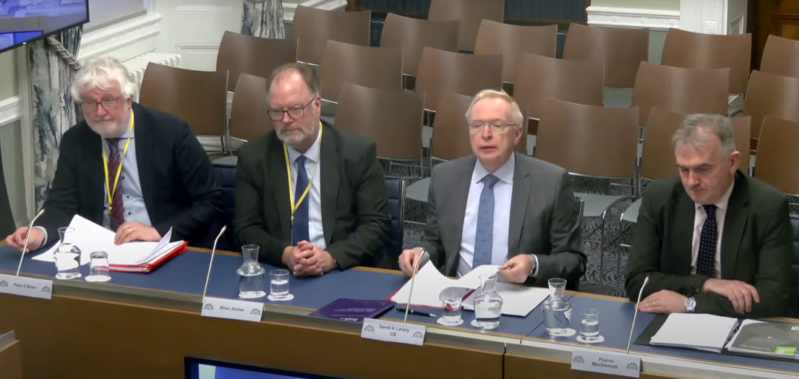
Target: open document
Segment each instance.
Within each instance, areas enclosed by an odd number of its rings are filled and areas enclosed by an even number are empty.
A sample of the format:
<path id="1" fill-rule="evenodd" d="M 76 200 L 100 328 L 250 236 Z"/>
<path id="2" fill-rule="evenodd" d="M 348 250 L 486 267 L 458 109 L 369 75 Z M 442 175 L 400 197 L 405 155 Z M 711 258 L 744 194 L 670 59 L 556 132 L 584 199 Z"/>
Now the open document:
<path id="1" fill-rule="evenodd" d="M 729 337 L 738 324 L 738 319 L 707 314 L 675 313 L 670 315 L 650 341 L 651 345 L 687 348 L 720 353 L 727 342 Z"/>
<path id="2" fill-rule="evenodd" d="M 75 214 L 69 226 L 75 230 L 66 236 L 64 242 L 71 243 L 81 250 L 80 265 L 89 264 L 91 252 L 103 251 L 108 254 L 109 264 L 112 271 L 123 271 L 148 272 L 154 267 L 173 254 L 180 253 L 185 250 L 186 243 L 182 241 L 171 242 L 171 229 L 165 234 L 159 242 L 131 242 L 119 245 L 114 244 L 115 233 L 80 216 Z M 55 262 L 54 254 L 60 243 L 56 243 L 52 248 L 32 259 L 48 262 Z"/>
<path id="3" fill-rule="evenodd" d="M 478 295 L 481 284 L 480 275 L 492 275 L 498 272 L 499 266 L 482 265 L 476 268 L 464 276 L 458 279 L 449 278 L 440 273 L 433 264 L 428 262 L 418 271 L 413 291 L 413 297 L 410 302 L 412 306 L 439 308 L 443 305 L 440 296 L 441 292 L 448 288 L 456 288 L 463 289 L 464 299 L 463 307 L 468 310 L 473 310 L 474 298 Z M 548 289 L 532 287 L 509 283 L 497 282 L 495 289 L 499 296 L 503 298 L 502 314 L 516 316 L 525 317 L 543 301 L 548 297 L 549 293 Z M 398 292 L 389 299 L 399 304 L 407 304 L 411 285 L 410 279 Z"/>
<path id="4" fill-rule="evenodd" d="M 799 360 L 799 324 L 775 321 L 767 321 L 745 320 L 735 335 L 730 341 L 727 346 L 727 351 L 748 355 L 760 356 L 772 358 Z"/>

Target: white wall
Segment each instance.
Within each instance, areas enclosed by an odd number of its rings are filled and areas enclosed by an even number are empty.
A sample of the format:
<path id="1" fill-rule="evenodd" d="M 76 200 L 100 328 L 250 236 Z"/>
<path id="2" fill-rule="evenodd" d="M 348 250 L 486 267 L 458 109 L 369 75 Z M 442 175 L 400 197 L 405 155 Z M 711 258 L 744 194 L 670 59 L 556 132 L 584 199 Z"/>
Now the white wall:
<path id="1" fill-rule="evenodd" d="M 84 26 L 84 31 L 89 32 L 109 25 L 113 23 L 122 21 L 146 14 L 144 0 L 95 0 L 89 2 L 90 18 L 90 22 Z"/>

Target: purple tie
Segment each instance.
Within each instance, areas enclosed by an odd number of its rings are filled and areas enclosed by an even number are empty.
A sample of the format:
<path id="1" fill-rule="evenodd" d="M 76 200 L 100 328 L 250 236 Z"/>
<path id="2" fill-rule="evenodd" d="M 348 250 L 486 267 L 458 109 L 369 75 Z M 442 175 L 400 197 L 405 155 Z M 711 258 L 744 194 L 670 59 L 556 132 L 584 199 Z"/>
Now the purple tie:
<path id="1" fill-rule="evenodd" d="M 122 184 L 123 178 L 121 175 L 116 185 L 116 190 L 114 190 L 114 181 L 116 177 L 117 170 L 120 164 L 119 144 L 120 138 L 110 138 L 106 140 L 109 148 L 108 169 L 109 191 L 114 191 L 113 196 L 110 213 L 109 214 L 111 230 L 116 231 L 121 224 L 125 222 L 124 213 L 124 207 L 122 199 Z"/>

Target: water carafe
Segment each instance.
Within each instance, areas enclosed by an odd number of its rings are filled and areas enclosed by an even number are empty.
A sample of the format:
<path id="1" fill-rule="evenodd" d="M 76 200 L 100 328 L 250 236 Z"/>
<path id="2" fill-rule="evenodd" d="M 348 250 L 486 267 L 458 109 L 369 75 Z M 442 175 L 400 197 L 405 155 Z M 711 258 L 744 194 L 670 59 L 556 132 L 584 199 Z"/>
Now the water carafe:
<path id="1" fill-rule="evenodd" d="M 480 293 L 474 300 L 474 306 L 476 325 L 481 329 L 490 330 L 498 328 L 500 321 L 503 299 L 499 296 L 495 290 L 497 279 L 497 275 L 480 275 L 481 284 Z"/>
<path id="2" fill-rule="evenodd" d="M 565 298 L 566 279 L 554 278 L 548 281 L 550 296 L 544 303 L 543 309 L 545 325 L 547 332 L 552 336 L 567 336 L 576 333 L 574 330 L 569 328 L 570 323 L 572 306 Z"/>
<path id="3" fill-rule="evenodd" d="M 74 228 L 64 227 L 58 230 L 60 239 L 59 244 L 54 253 L 54 259 L 57 270 L 56 279 L 66 280 L 79 278 L 83 275 L 79 272 L 81 251 L 76 245 L 71 242 L 74 238 L 72 235 Z"/>
<path id="4" fill-rule="evenodd" d="M 240 290 L 239 297 L 247 299 L 258 298 L 262 297 L 266 295 L 265 288 L 265 270 L 258 261 L 259 249 L 259 245 L 245 245 L 241 248 L 244 260 L 242 266 L 238 268 L 237 273 L 239 277 L 239 284 Z"/>

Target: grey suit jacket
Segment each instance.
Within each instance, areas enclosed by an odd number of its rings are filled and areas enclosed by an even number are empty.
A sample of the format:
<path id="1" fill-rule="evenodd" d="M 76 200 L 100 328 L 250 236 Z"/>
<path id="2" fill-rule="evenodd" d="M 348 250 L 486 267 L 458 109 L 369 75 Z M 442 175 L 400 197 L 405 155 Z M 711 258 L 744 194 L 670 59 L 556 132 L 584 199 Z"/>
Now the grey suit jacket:
<path id="1" fill-rule="evenodd" d="M 522 254 L 536 254 L 539 264 L 537 277 L 528 279 L 528 284 L 546 286 L 549 278 L 563 278 L 568 280 L 568 287 L 575 289 L 585 270 L 586 256 L 581 249 L 581 239 L 577 208 L 574 200 L 571 179 L 566 171 L 558 166 L 524 155 L 516 153 L 509 225 L 509 258 Z M 459 260 L 463 225 L 471 177 L 477 160 L 476 156 L 468 156 L 437 165 L 431 175 L 426 226 L 420 245 L 430 254 L 430 259 L 444 275 L 455 276 Z"/>

